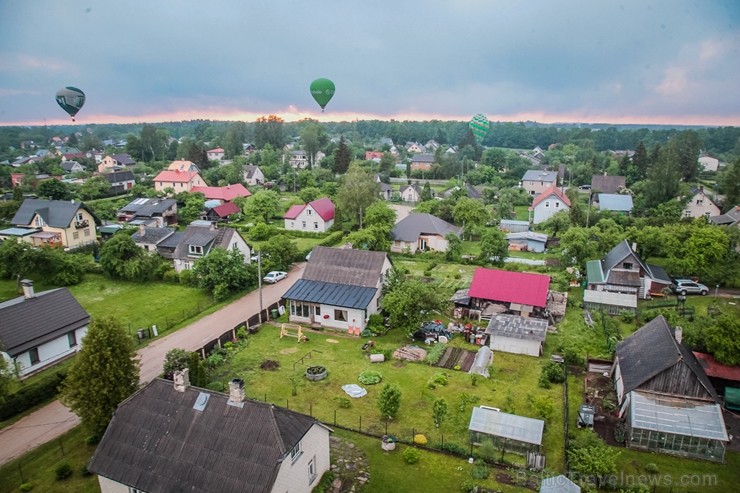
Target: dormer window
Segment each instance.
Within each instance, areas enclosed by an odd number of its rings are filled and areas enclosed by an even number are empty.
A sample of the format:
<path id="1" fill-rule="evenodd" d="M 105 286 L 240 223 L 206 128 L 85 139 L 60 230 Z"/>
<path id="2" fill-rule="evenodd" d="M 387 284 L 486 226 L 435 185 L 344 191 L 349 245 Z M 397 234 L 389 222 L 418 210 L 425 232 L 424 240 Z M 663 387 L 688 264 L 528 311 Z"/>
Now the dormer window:
<path id="1" fill-rule="evenodd" d="M 203 247 L 199 245 L 189 245 L 189 254 L 192 255 L 202 256 L 203 254 Z"/>
<path id="2" fill-rule="evenodd" d="M 76 215 L 76 219 L 78 222 L 82 222 L 84 218 L 82 212 L 78 212 Z"/>

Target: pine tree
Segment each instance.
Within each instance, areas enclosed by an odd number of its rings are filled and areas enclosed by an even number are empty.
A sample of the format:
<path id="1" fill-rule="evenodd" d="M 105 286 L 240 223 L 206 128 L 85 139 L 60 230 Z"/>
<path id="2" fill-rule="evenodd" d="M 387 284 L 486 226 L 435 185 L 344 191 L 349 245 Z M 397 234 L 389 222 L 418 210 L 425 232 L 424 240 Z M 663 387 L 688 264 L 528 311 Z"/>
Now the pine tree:
<path id="1" fill-rule="evenodd" d="M 389 419 L 393 419 L 396 415 L 400 406 L 401 394 L 400 388 L 394 384 L 386 383 L 383 387 L 378 397 L 377 405 L 380 412 L 383 417 Z"/>

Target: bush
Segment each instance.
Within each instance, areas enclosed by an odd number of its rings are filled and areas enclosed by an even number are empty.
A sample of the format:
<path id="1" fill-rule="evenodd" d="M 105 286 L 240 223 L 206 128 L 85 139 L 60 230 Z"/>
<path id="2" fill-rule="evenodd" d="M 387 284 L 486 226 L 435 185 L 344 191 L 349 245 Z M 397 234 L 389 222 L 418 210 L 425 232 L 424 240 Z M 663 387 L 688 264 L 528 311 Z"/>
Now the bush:
<path id="1" fill-rule="evenodd" d="M 414 464 L 418 462 L 421 457 L 421 452 L 417 449 L 413 447 L 407 447 L 403 453 L 403 457 L 404 461 L 408 464 Z"/>
<path id="2" fill-rule="evenodd" d="M 647 473 L 650 474 L 658 474 L 659 470 L 658 466 L 654 463 L 647 463 L 644 468 Z"/>
<path id="3" fill-rule="evenodd" d="M 69 463 L 65 462 L 58 466 L 55 470 L 55 474 L 57 481 L 63 480 L 67 479 L 72 476 L 73 470 Z"/>
<path id="4" fill-rule="evenodd" d="M 469 453 L 469 448 L 465 447 L 453 442 L 446 442 L 437 447 L 441 450 L 445 451 L 461 456 L 467 456 Z"/>
<path id="5" fill-rule="evenodd" d="M 460 487 L 460 492 L 463 493 L 477 493 L 479 490 L 477 485 L 475 482 L 468 480 L 464 480 Z"/>
<path id="6" fill-rule="evenodd" d="M 335 474 L 332 471 L 328 470 L 322 476 L 318 484 L 313 488 L 312 493 L 325 493 L 331 490 L 331 486 L 335 478 Z"/>
<path id="7" fill-rule="evenodd" d="M 173 269 L 167 269 L 169 270 L 165 270 L 162 276 L 163 281 L 167 283 L 176 284 L 180 282 L 180 277 L 178 273 Z"/>
<path id="8" fill-rule="evenodd" d="M 444 353 L 447 345 L 438 343 L 431 348 L 427 354 L 425 361 L 430 365 L 433 365 L 437 363 Z"/>
<path id="9" fill-rule="evenodd" d="M 565 381 L 565 371 L 563 365 L 559 363 L 552 361 L 548 361 L 543 367 L 541 372 L 540 381 L 540 386 L 544 386 L 544 382 L 551 383 L 561 383 Z M 549 388 L 546 385 L 545 388 Z"/>
<path id="10" fill-rule="evenodd" d="M 371 370 L 367 370 L 360 373 L 358 380 L 364 385 L 374 385 L 379 383 L 382 379 L 382 375 L 377 371 Z"/>
<path id="11" fill-rule="evenodd" d="M 274 228 L 271 227 L 264 223 L 260 222 L 254 226 L 250 229 L 248 234 L 250 239 L 256 241 L 264 241 L 269 239 L 274 233 Z"/>
<path id="12" fill-rule="evenodd" d="M 488 468 L 485 461 L 478 459 L 475 463 L 471 471 L 471 476 L 475 479 L 482 480 L 488 478 L 489 474 Z"/>
<path id="13" fill-rule="evenodd" d="M 30 483 L 22 483 L 19 488 L 21 492 L 27 492 L 32 490 L 33 489 L 33 485 Z"/>
<path id="14" fill-rule="evenodd" d="M 336 401 L 338 406 L 343 409 L 346 409 L 351 407 L 351 401 L 349 398 L 340 396 L 335 398 Z"/>
<path id="15" fill-rule="evenodd" d="M 194 281 L 194 276 L 192 270 L 184 270 L 179 273 L 179 280 L 180 284 L 185 285 L 192 285 Z"/>
<path id="16" fill-rule="evenodd" d="M 413 438 L 413 443 L 415 444 L 422 445 L 422 446 L 427 444 L 429 442 L 428 441 L 425 435 L 421 434 L 415 434 Z"/>

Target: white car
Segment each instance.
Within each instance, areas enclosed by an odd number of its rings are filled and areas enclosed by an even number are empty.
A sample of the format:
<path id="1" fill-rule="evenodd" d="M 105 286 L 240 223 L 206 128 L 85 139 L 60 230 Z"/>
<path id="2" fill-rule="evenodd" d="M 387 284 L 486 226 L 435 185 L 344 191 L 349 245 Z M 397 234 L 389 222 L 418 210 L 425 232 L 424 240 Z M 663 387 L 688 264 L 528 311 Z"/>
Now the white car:
<path id="1" fill-rule="evenodd" d="M 264 282 L 273 284 L 283 279 L 287 278 L 287 272 L 279 271 L 271 271 L 264 276 L 263 279 Z"/>

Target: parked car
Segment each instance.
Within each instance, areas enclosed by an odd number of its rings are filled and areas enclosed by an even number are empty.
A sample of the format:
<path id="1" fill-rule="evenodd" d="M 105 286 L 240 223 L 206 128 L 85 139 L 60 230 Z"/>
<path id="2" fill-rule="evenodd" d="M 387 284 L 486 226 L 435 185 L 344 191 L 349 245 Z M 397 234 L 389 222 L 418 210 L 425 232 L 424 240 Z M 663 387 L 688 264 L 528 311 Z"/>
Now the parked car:
<path id="1" fill-rule="evenodd" d="M 674 293 L 682 295 L 693 294 L 699 294 L 703 296 L 707 295 L 709 291 L 706 285 L 704 285 L 689 279 L 675 279 L 671 285 L 671 289 Z"/>
<path id="2" fill-rule="evenodd" d="M 266 274 L 263 278 L 264 282 L 273 284 L 283 279 L 287 278 L 287 272 L 279 271 L 271 271 Z"/>

